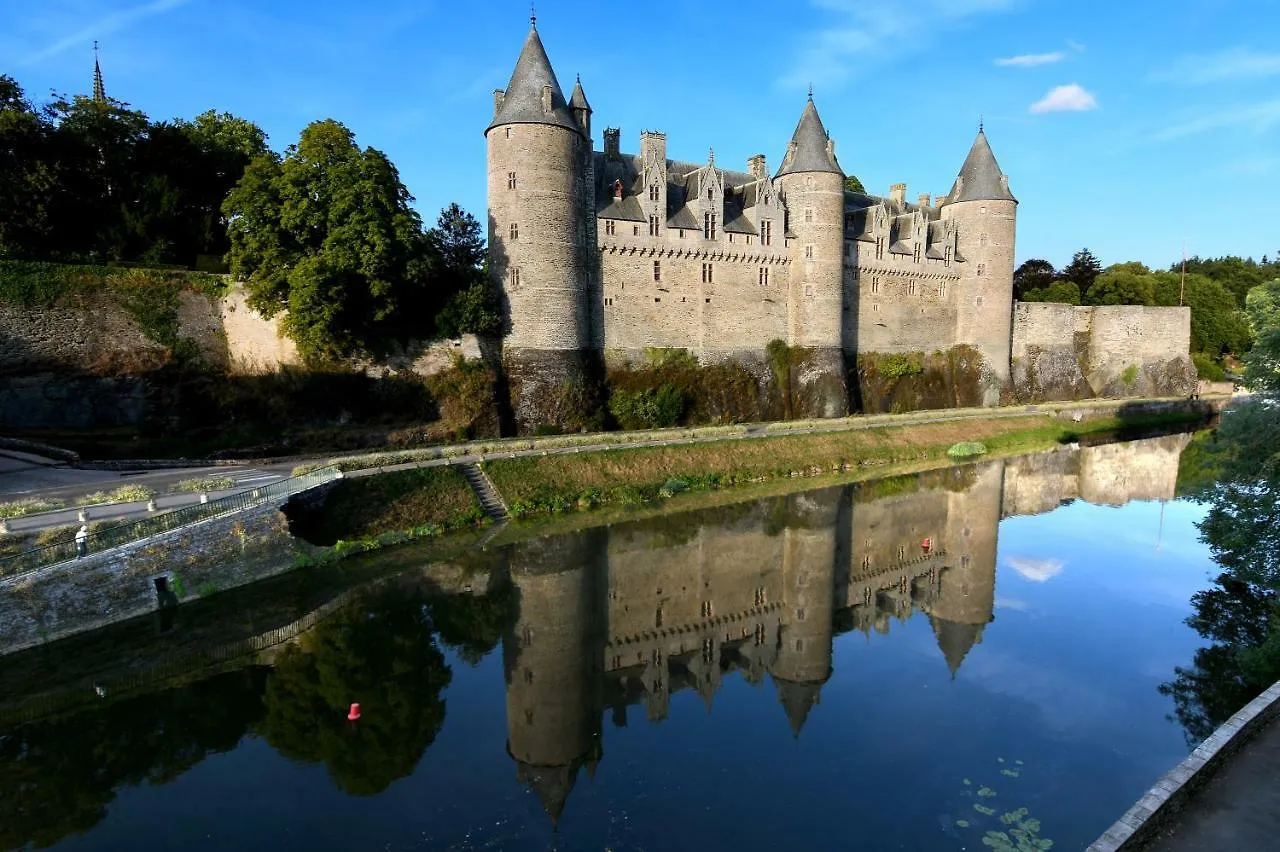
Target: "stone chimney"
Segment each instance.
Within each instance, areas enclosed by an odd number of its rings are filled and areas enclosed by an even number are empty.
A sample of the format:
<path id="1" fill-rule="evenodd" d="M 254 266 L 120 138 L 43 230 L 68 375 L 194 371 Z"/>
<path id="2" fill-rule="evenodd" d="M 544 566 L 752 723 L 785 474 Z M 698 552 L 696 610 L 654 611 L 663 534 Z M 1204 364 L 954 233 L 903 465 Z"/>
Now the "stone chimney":
<path id="1" fill-rule="evenodd" d="M 763 180 L 767 178 L 767 173 L 766 158 L 764 154 L 757 154 L 752 156 L 748 160 L 748 174 L 755 180 Z"/>
<path id="2" fill-rule="evenodd" d="M 605 155 L 609 158 L 618 158 L 620 155 L 620 128 L 606 128 L 604 132 L 604 137 Z"/>
<path id="3" fill-rule="evenodd" d="M 898 183 L 890 186 L 890 196 L 894 203 L 898 205 L 904 205 L 905 201 L 907 188 L 905 183 Z"/>
<path id="4" fill-rule="evenodd" d="M 927 193 L 919 194 L 917 203 L 920 208 L 929 208 L 931 200 L 930 194 Z"/>
<path id="5" fill-rule="evenodd" d="M 494 110 L 495 117 L 502 107 L 505 100 L 505 91 L 498 89 L 500 90 L 494 90 L 493 94 Z"/>
<path id="6" fill-rule="evenodd" d="M 641 131 L 641 163 L 649 162 L 651 154 L 662 166 L 665 174 L 666 154 L 667 149 L 665 133 L 654 131 Z"/>

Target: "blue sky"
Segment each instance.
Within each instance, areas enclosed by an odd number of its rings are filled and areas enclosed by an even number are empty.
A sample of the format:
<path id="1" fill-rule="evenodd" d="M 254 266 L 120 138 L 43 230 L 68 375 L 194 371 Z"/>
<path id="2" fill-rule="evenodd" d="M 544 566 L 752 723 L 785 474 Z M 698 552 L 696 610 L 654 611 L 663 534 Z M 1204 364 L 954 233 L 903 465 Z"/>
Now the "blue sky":
<path id="1" fill-rule="evenodd" d="M 1061 266 L 1083 245 L 1107 264 L 1134 259 L 1163 267 L 1179 258 L 1184 240 L 1189 254 L 1277 255 L 1280 245 L 1273 209 L 1280 190 L 1280 5 L 1273 0 L 1167 0 L 1161 3 L 1089 0 L 725 0 L 677 0 L 624 7 L 546 0 L 538 4 L 539 29 L 564 89 L 580 74 L 592 105 L 597 146 L 604 126 L 622 127 L 625 149 L 636 150 L 641 129 L 666 130 L 670 157 L 702 161 L 714 145 L 718 165 L 739 168 L 757 151 L 777 167 L 810 83 L 844 168 L 878 194 L 905 180 L 909 196 L 948 191 L 983 115 L 990 140 L 1020 202 L 1018 260 L 1042 256 Z M 393 159 L 427 220 L 454 199 L 483 219 L 485 186 L 483 130 L 492 114 L 491 90 L 505 86 L 528 27 L 528 4 L 503 0 L 448 4 L 437 0 L 4 0 L 0 5 L 0 72 L 14 75 L 34 97 L 89 90 L 93 39 L 100 39 L 107 92 L 158 118 L 193 115 L 212 107 L 257 121 L 280 150 L 311 120 L 333 116 Z"/>

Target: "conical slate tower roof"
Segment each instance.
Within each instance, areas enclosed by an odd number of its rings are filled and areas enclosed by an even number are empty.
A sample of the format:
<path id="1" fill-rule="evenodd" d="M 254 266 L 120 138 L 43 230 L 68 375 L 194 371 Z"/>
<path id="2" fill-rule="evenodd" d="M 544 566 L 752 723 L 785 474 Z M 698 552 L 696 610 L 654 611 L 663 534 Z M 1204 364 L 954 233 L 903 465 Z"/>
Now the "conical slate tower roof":
<path id="1" fill-rule="evenodd" d="M 798 738 L 810 711 L 819 701 L 821 684 L 795 682 L 776 677 L 772 679 L 794 735 Z"/>
<path id="2" fill-rule="evenodd" d="M 573 788 L 579 764 L 576 760 L 573 764 L 565 766 L 546 767 L 518 764 L 517 778 L 524 783 L 535 792 L 552 821 L 553 825 L 557 825 Z"/>
<path id="3" fill-rule="evenodd" d="M 981 641 L 983 625 L 978 625 L 955 622 L 931 616 L 931 622 L 936 639 L 954 679 L 963 661 L 973 646 Z"/>
<path id="4" fill-rule="evenodd" d="M 583 109 L 590 112 L 591 108 L 588 102 L 583 89 L 580 78 L 575 81 L 575 86 L 572 93 L 569 105 L 572 109 Z"/>
<path id="5" fill-rule="evenodd" d="M 984 131 L 980 128 L 977 136 L 966 158 L 955 183 L 947 198 L 947 203 L 962 201 L 994 200 L 1017 201 L 1009 190 L 1007 181 L 996 160 Z"/>
<path id="6" fill-rule="evenodd" d="M 829 149 L 829 137 L 811 96 L 806 104 L 793 136 L 785 158 L 776 176 L 794 173 L 811 172 L 843 173 L 834 156 Z"/>
<path id="7" fill-rule="evenodd" d="M 503 105 L 485 132 L 501 125 L 525 123 L 556 125 L 582 133 L 574 120 L 534 24 L 530 30 L 504 95 Z M 550 110 L 543 110 L 543 89 L 551 86 Z"/>

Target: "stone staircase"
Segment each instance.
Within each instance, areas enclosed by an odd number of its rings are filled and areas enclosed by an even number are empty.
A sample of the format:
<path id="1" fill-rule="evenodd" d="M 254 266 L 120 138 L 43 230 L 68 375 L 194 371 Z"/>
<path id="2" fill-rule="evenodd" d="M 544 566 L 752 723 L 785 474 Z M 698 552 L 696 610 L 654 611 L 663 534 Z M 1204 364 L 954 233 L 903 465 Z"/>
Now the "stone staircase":
<path id="1" fill-rule="evenodd" d="M 509 511 L 497 490 L 489 479 L 475 463 L 468 462 L 458 465 L 461 472 L 467 480 L 486 513 L 499 525 L 506 523 L 510 518 Z"/>

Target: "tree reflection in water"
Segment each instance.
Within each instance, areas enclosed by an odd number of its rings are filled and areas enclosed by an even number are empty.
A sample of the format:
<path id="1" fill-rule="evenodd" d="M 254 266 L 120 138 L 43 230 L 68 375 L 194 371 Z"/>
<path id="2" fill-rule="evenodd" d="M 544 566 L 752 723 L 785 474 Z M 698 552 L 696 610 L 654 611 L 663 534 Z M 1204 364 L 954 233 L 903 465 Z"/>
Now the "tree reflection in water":
<path id="1" fill-rule="evenodd" d="M 1206 502 L 1210 509 L 1200 525 L 1201 534 L 1222 570 L 1213 587 L 1191 597 L 1195 613 L 1187 622 L 1213 644 L 1197 651 L 1190 666 L 1176 669 L 1174 679 L 1159 688 L 1174 699 L 1176 719 L 1183 725 L 1189 745 L 1196 745 L 1280 677 L 1280 407 L 1272 399 L 1247 402 L 1226 413 L 1218 433 L 1199 438 L 1184 455 L 1186 463 L 1180 485 L 1191 496 Z"/>

